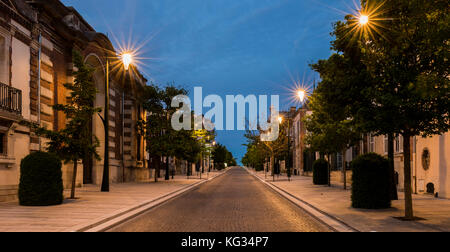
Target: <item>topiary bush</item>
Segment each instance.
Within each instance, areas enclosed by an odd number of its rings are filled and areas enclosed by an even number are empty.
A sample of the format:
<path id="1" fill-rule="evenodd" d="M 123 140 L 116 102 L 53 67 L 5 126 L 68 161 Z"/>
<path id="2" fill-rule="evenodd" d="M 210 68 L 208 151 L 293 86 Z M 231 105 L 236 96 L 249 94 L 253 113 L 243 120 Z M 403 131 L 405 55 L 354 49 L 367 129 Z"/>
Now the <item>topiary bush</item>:
<path id="1" fill-rule="evenodd" d="M 320 160 L 316 160 L 313 165 L 313 181 L 315 185 L 328 185 L 329 179 L 329 165 L 327 161 L 323 159 L 318 159 Z"/>
<path id="2" fill-rule="evenodd" d="M 370 209 L 383 209 L 390 208 L 391 206 L 389 171 L 389 164 L 388 160 L 377 154 L 373 153 L 361 156 L 354 160 L 351 165 L 353 172 L 352 201 L 353 208 Z"/>
<path id="3" fill-rule="evenodd" d="M 20 205 L 27 206 L 46 206 L 62 204 L 63 200 L 62 164 L 59 158 L 53 154 L 41 152 L 37 152 L 31 154 L 23 159 L 21 163 L 21 172 L 19 190 L 19 199 Z"/>

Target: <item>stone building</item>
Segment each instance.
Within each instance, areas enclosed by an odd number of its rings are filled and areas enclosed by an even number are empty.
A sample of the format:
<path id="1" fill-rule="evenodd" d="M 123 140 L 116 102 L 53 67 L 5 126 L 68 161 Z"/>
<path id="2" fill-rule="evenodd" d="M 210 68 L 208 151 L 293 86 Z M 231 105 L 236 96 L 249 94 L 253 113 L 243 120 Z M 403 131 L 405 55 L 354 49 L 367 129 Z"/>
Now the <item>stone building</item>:
<path id="1" fill-rule="evenodd" d="M 450 167 L 449 163 L 450 157 L 450 132 L 445 134 L 428 138 L 417 137 L 411 138 L 411 154 L 412 182 L 413 192 L 419 194 L 433 194 L 438 197 L 443 198 L 450 198 Z M 395 159 L 395 168 L 397 175 L 398 188 L 404 191 L 404 161 L 403 136 L 397 136 L 394 143 Z M 366 143 L 364 148 L 368 152 L 374 152 L 387 157 L 388 144 L 386 136 L 369 136 L 362 142 Z"/>
<path id="2" fill-rule="evenodd" d="M 79 50 L 85 58 L 86 63 L 95 69 L 94 80 L 98 92 L 94 106 L 105 108 L 105 73 L 106 59 L 117 58 L 117 53 L 107 36 L 95 31 L 74 8 L 65 6 L 58 0 L 0 0 L 0 144 L 0 201 L 12 200 L 16 198 L 20 175 L 20 161 L 31 152 L 45 149 L 45 140 L 35 136 L 30 129 L 19 124 L 22 120 L 39 123 L 49 129 L 58 130 L 65 126 L 64 114 L 52 110 L 52 104 L 65 104 L 68 93 L 63 84 L 73 82 L 72 50 Z M 147 179 L 148 173 L 145 162 L 144 141 L 136 132 L 135 121 L 146 116 L 138 101 L 137 95 L 142 87 L 146 85 L 146 79 L 133 67 L 133 71 L 121 75 L 111 74 L 110 96 L 109 149 L 111 182 L 121 182 Z M 85 162 L 79 171 L 77 183 L 79 187 L 84 184 L 101 184 L 103 169 L 103 159 L 99 161 L 92 159 Z M 103 157 L 105 140 L 103 123 L 99 116 L 92 118 L 92 133 L 100 139 L 99 155 Z M 71 180 L 72 164 L 63 167 L 63 178 L 66 188 Z"/>

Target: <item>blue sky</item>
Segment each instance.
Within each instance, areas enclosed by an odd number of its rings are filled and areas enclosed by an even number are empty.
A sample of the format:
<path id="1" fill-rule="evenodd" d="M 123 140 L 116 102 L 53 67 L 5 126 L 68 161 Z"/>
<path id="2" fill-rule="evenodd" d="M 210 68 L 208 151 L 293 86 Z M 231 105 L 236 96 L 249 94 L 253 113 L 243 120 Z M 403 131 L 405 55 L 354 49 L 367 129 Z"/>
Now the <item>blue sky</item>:
<path id="1" fill-rule="evenodd" d="M 204 88 L 204 95 L 215 94 L 225 97 L 225 95 L 279 95 L 282 108 L 291 107 L 289 96 L 293 81 L 298 80 L 311 83 L 318 77 L 309 69 L 308 65 L 331 54 L 330 47 L 332 23 L 342 18 L 355 7 L 353 0 L 126 0 L 97 0 L 93 1 L 81 0 L 62 0 L 64 4 L 75 7 L 95 29 L 108 35 L 115 44 L 127 44 L 130 40 L 133 44 L 142 45 L 141 55 L 144 59 L 140 67 L 147 77 L 156 83 L 163 85 L 169 82 L 185 87 L 193 93 L 193 87 L 200 86 Z M 218 141 L 228 147 L 239 160 L 245 153 L 243 132 L 218 132 Z"/>

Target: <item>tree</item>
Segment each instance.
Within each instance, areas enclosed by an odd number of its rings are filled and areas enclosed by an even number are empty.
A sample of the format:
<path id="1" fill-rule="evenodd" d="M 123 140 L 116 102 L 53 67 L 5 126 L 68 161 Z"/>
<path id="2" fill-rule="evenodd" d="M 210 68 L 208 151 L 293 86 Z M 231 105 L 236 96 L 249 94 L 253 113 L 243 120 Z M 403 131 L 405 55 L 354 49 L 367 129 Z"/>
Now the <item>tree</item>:
<path id="1" fill-rule="evenodd" d="M 372 127 L 378 129 L 377 133 L 393 133 L 402 135 L 404 139 L 404 155 L 405 219 L 410 220 L 414 219 L 412 199 L 411 140 L 414 136 L 426 137 L 447 132 L 450 128 L 449 112 L 450 104 L 450 88 L 449 69 L 450 43 L 448 34 L 450 34 L 450 3 L 446 0 L 403 0 L 395 1 L 376 1 L 381 7 L 377 19 L 383 20 L 383 27 L 388 27 L 383 31 L 362 37 L 364 50 L 363 60 L 373 77 L 378 80 L 369 90 L 373 107 Z M 369 1 L 362 1 L 362 6 L 367 6 Z M 388 117 L 392 120 L 384 120 Z"/>
<path id="2" fill-rule="evenodd" d="M 214 160 L 215 165 L 219 171 L 225 168 L 225 164 L 226 164 L 230 167 L 232 166 L 236 166 L 236 162 L 232 154 L 225 146 L 219 144 L 217 145 L 216 145 L 212 153 L 212 156 Z"/>
<path id="3" fill-rule="evenodd" d="M 359 89 L 361 78 L 361 74 L 358 73 L 358 68 L 355 68 L 352 60 L 344 55 L 338 54 L 334 54 L 327 60 L 322 60 L 311 67 L 320 74 L 322 80 L 313 94 L 308 105 L 313 112 L 311 116 L 307 117 L 306 124 L 308 131 L 306 142 L 310 145 L 312 150 L 321 152 L 322 154 L 343 153 L 343 166 L 344 188 L 347 189 L 346 166 L 347 168 L 346 155 L 347 150 L 356 144 L 361 138 L 361 134 L 353 118 L 354 107 L 364 102 L 355 94 Z"/>
<path id="4" fill-rule="evenodd" d="M 193 175 L 191 173 L 191 164 L 195 164 L 195 163 L 199 162 L 200 158 L 201 158 L 200 155 L 202 151 L 202 147 L 199 141 L 189 132 L 189 135 L 181 138 L 186 140 L 183 142 L 184 146 L 180 151 L 182 154 L 182 158 L 188 162 L 188 165 L 187 176 Z"/>
<path id="5" fill-rule="evenodd" d="M 197 140 L 200 145 L 201 149 L 200 154 L 200 161 L 201 169 L 200 173 L 203 174 L 205 171 L 204 162 L 205 156 L 210 155 L 213 150 L 212 144 L 215 140 L 216 134 L 214 131 L 209 131 L 205 129 L 201 129 L 203 130 L 194 130 L 193 133 L 193 137 Z"/>
<path id="6" fill-rule="evenodd" d="M 257 155 L 260 157 L 269 157 L 270 159 L 272 176 L 275 180 L 275 160 L 283 160 L 289 156 L 288 149 L 288 141 L 289 141 L 287 132 L 288 128 L 287 125 L 288 121 L 285 119 L 279 128 L 279 134 L 278 138 L 274 141 L 261 141 L 261 135 L 266 133 L 268 133 L 260 128 L 255 131 L 248 130 L 245 135 L 247 142 L 246 146 L 252 151 L 251 147 L 257 148 Z"/>
<path id="7" fill-rule="evenodd" d="M 242 160 L 243 165 L 250 167 L 255 168 L 255 170 L 260 171 L 264 170 L 264 166 L 266 161 L 266 154 L 263 149 L 256 145 L 246 145 L 247 147 L 247 151 L 243 159 Z"/>
<path id="8" fill-rule="evenodd" d="M 37 135 L 42 136 L 50 140 L 47 149 L 49 152 L 57 154 L 66 163 L 73 162 L 73 169 L 71 195 L 71 199 L 75 199 L 75 193 L 77 169 L 79 160 L 92 156 L 100 161 L 100 158 L 96 150 L 99 146 L 99 141 L 97 137 L 92 135 L 91 129 L 92 118 L 102 110 L 93 106 L 97 92 L 93 82 L 93 69 L 87 66 L 84 62 L 83 58 L 79 52 L 73 51 L 73 63 L 77 70 L 74 74 L 75 78 L 74 83 L 68 83 L 64 85 L 66 89 L 70 91 L 70 95 L 67 100 L 67 104 L 58 104 L 53 106 L 53 110 L 62 111 L 66 117 L 66 123 L 65 128 L 58 131 L 52 131 L 37 125 L 30 125 Z"/>
<path id="9" fill-rule="evenodd" d="M 196 160 L 195 156 L 200 147 L 195 142 L 193 136 L 193 131 L 185 130 L 178 131 L 173 129 L 171 123 L 171 119 L 177 108 L 172 108 L 172 99 L 180 95 L 187 95 L 187 91 L 182 88 L 178 88 L 172 85 L 169 85 L 162 89 L 155 85 L 145 87 L 143 99 L 143 107 L 148 113 L 147 118 L 138 122 L 138 129 L 141 135 L 143 135 L 147 143 L 147 149 L 152 156 L 156 156 L 160 160 L 164 157 L 166 161 L 165 166 L 166 174 L 165 179 L 170 180 L 169 157 L 185 158 L 191 161 Z M 160 166 L 158 164 L 155 176 L 155 181 L 158 181 L 158 177 Z"/>
<path id="10" fill-rule="evenodd" d="M 335 66 L 328 70 L 332 77 L 336 72 L 337 81 L 341 84 L 342 78 L 346 79 L 347 84 L 339 88 L 342 92 L 347 93 L 345 97 L 349 97 L 340 106 L 347 106 L 355 127 L 363 134 L 372 134 L 379 135 L 386 134 L 388 137 L 388 158 L 390 166 L 390 191 L 392 200 L 398 200 L 397 186 L 395 180 L 394 153 L 394 131 L 391 127 L 386 127 L 382 134 L 379 130 L 379 121 L 382 121 L 386 125 L 390 125 L 393 119 L 387 112 L 385 117 L 379 118 L 378 110 L 383 109 L 390 112 L 390 105 L 385 103 L 383 107 L 377 106 L 374 102 L 372 89 L 376 83 L 380 81 L 377 77 L 371 74 L 363 60 L 364 59 L 365 45 L 364 41 L 354 39 L 368 35 L 363 28 L 357 29 L 360 24 L 352 15 L 346 17 L 346 22 L 338 22 L 334 24 L 334 30 L 332 34 L 336 39 L 332 42 L 332 47 L 337 53 L 330 57 L 329 61 L 334 58 Z M 367 6 L 363 8 L 370 13 L 369 9 L 376 9 L 380 6 L 376 4 L 372 6 Z M 378 114 L 378 120 L 375 124 L 373 118 Z M 383 29 L 383 27 L 377 26 L 376 29 Z M 315 67 L 321 64 L 319 62 Z"/>
<path id="11" fill-rule="evenodd" d="M 348 72 L 348 80 L 359 76 L 363 77 L 359 83 L 355 81 L 353 86 L 347 86 L 348 93 L 356 97 L 361 97 L 364 102 L 350 107 L 352 118 L 357 126 L 365 132 L 370 132 L 379 135 L 388 135 L 391 172 L 391 184 L 393 180 L 393 140 L 395 135 L 402 135 L 404 139 L 405 209 L 405 219 L 414 219 L 412 204 L 411 165 L 411 139 L 415 136 L 427 137 L 436 134 L 441 134 L 449 130 L 449 81 L 449 60 L 450 44 L 448 36 L 450 32 L 449 2 L 444 0 L 428 1 L 424 0 L 376 1 L 361 0 L 362 14 L 369 14 L 369 23 L 362 27 L 357 17 L 350 15 L 346 17 L 345 22 L 338 22 L 335 26 L 333 48 L 339 52 L 338 56 L 352 60 L 351 66 L 358 72 Z M 346 65 L 342 64 L 342 68 L 333 71 L 337 76 Z M 391 185 L 391 192 L 395 189 Z"/>

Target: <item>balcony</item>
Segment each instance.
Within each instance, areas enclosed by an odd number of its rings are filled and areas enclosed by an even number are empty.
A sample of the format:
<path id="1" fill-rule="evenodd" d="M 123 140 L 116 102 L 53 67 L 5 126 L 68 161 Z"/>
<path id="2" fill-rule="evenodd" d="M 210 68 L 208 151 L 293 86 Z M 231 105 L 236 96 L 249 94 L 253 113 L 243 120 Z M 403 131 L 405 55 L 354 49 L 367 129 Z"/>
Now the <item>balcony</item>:
<path id="1" fill-rule="evenodd" d="M 0 83 L 0 117 L 4 118 L 9 119 L 19 120 L 22 116 L 22 91 L 5 84 Z"/>

